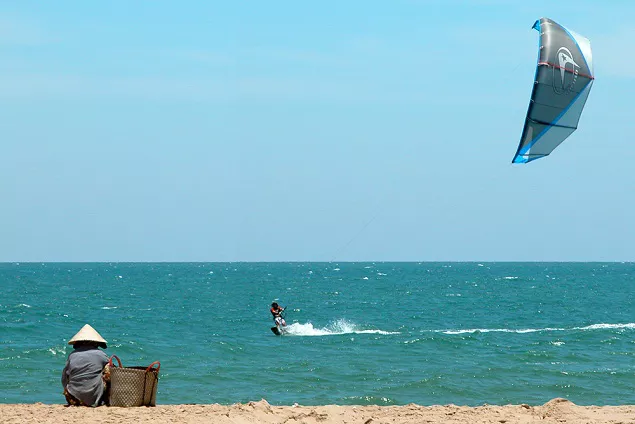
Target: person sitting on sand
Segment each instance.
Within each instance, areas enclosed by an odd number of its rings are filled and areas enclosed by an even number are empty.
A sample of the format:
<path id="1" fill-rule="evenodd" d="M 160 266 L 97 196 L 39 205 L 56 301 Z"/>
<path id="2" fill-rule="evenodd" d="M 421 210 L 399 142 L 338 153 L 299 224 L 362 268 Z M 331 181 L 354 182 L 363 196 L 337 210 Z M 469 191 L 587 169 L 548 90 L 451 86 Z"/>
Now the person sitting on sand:
<path id="1" fill-rule="evenodd" d="M 281 314 L 284 310 L 285 309 L 281 307 L 275 302 L 273 302 L 271 306 L 270 312 L 273 315 L 274 321 L 277 325 L 286 326 L 286 323 L 284 319 Z"/>
<path id="2" fill-rule="evenodd" d="M 105 367 L 109 360 L 108 356 L 98 347 L 107 348 L 106 342 L 94 328 L 87 324 L 67 343 L 73 345 L 74 349 L 69 355 L 62 374 L 62 383 L 65 396 L 69 406 L 99 406 L 107 401 L 105 380 L 102 376 Z"/>

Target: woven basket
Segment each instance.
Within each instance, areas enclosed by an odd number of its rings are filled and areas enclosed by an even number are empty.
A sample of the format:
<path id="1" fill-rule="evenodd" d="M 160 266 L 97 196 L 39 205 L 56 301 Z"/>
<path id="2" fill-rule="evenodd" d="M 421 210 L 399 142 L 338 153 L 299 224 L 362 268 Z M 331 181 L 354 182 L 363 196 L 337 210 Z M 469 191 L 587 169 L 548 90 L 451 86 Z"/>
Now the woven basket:
<path id="1" fill-rule="evenodd" d="M 109 360 L 110 376 L 109 405 L 123 407 L 152 406 L 156 406 L 156 395 L 158 384 L 158 375 L 160 367 L 160 361 L 155 361 L 147 367 L 123 367 L 120 360 L 117 356 L 113 355 Z M 119 366 L 114 368 L 113 364 L 113 357 L 117 360 Z"/>

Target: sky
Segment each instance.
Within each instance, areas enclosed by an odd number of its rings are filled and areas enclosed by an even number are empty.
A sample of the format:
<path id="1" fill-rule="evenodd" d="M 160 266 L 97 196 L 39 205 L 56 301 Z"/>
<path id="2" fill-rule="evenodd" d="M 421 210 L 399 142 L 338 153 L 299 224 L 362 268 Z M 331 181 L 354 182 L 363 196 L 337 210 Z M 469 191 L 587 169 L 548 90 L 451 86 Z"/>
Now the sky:
<path id="1" fill-rule="evenodd" d="M 173 261 L 635 261 L 635 55 L 635 3 L 631 0 L 533 0 L 460 0 L 234 1 L 100 1 L 0 2 L 0 262 Z M 527 164 L 512 165 L 530 98 L 538 50 L 538 33 L 530 28 L 539 17 L 550 18 L 591 40 L 596 80 L 576 132 L 547 157 Z"/>

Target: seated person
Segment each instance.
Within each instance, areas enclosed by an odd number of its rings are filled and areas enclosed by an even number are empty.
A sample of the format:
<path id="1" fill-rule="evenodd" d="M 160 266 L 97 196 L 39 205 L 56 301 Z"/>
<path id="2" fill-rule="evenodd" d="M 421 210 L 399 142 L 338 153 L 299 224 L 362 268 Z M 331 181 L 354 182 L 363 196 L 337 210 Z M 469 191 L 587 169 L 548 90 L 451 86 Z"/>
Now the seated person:
<path id="1" fill-rule="evenodd" d="M 69 355 L 64 369 L 62 373 L 62 384 L 64 388 L 64 394 L 69 405 L 80 406 L 99 406 L 107 401 L 106 384 L 102 376 L 105 367 L 109 360 L 108 356 L 99 347 L 106 349 L 106 342 L 94 328 L 87 324 L 67 343 L 73 345 L 74 349 Z"/>

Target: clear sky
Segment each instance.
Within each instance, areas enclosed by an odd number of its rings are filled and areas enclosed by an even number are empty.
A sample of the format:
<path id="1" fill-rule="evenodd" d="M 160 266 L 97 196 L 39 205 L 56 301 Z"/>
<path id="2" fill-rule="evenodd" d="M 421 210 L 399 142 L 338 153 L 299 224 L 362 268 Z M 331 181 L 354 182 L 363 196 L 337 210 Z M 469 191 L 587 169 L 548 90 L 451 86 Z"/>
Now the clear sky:
<path id="1" fill-rule="evenodd" d="M 631 0 L 521 0 L 181 1 L 22 1 L 0 2 L 0 261 L 386 261 L 635 260 L 635 2 Z M 596 79 L 577 131 L 548 157 L 525 165 L 512 165 L 530 96 L 537 57 L 538 35 L 530 26 L 544 15 L 591 39 Z"/>

